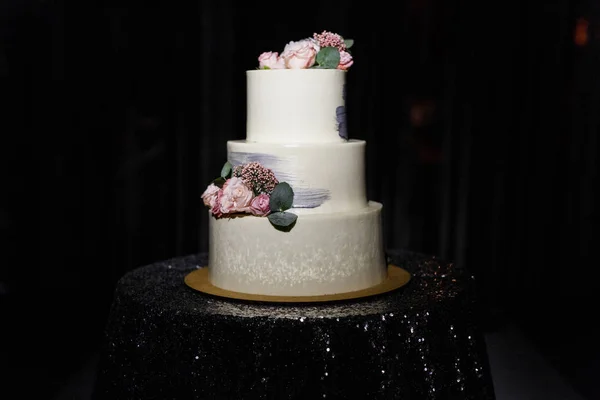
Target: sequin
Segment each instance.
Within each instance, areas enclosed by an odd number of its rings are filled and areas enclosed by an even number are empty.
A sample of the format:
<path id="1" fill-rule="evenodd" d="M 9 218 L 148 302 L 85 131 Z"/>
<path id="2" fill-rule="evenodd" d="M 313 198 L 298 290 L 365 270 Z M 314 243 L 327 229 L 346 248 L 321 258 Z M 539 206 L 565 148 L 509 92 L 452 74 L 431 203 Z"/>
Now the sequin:
<path id="1" fill-rule="evenodd" d="M 206 296 L 186 286 L 183 281 L 185 275 L 208 261 L 205 254 L 172 259 L 136 269 L 122 277 L 116 285 L 113 303 L 107 323 L 93 400 L 116 399 L 318 399 L 461 399 L 494 400 L 494 394 L 483 335 L 474 319 L 473 278 L 465 271 L 438 259 L 408 252 L 390 252 L 390 261 L 414 274 L 411 282 L 399 291 L 369 299 L 323 304 L 282 305 L 233 301 Z"/>

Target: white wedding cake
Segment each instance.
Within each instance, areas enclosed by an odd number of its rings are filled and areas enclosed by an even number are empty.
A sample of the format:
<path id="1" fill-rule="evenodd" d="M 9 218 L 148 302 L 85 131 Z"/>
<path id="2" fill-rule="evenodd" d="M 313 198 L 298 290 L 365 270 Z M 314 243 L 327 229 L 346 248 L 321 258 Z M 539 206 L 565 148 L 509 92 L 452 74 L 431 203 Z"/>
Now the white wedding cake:
<path id="1" fill-rule="evenodd" d="M 381 220 L 382 204 L 367 200 L 365 176 L 365 141 L 348 139 L 345 109 L 345 90 L 346 74 L 353 61 L 349 48 L 352 43 L 336 34 L 325 31 L 307 39 L 288 43 L 282 53 L 267 52 L 260 55 L 258 69 L 247 71 L 247 125 L 246 140 L 227 141 L 227 160 L 219 178 L 210 184 L 201 197 L 209 210 L 209 252 L 208 275 L 211 284 L 221 289 L 256 295 L 289 296 L 311 296 L 344 293 L 370 288 L 383 282 L 388 274 L 383 244 Z"/>

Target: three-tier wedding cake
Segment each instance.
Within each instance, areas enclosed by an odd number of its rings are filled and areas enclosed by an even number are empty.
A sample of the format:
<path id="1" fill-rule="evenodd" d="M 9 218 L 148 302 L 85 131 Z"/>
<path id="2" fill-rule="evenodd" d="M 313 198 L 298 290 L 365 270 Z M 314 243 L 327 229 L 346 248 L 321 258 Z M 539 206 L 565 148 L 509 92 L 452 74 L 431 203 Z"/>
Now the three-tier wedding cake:
<path id="1" fill-rule="evenodd" d="M 348 139 L 345 106 L 347 72 L 354 61 L 349 51 L 353 41 L 343 39 L 340 35 L 325 31 L 306 39 L 289 42 L 281 53 L 265 52 L 258 57 L 258 69 L 247 71 L 247 139 L 227 141 L 227 160 L 219 177 L 209 184 L 201 197 L 209 210 L 209 253 L 208 274 L 211 285 L 225 290 L 256 295 L 287 296 L 314 296 L 353 292 L 376 286 L 386 280 L 387 270 L 382 234 L 381 218 L 382 204 L 367 199 L 365 176 L 365 140 Z"/>

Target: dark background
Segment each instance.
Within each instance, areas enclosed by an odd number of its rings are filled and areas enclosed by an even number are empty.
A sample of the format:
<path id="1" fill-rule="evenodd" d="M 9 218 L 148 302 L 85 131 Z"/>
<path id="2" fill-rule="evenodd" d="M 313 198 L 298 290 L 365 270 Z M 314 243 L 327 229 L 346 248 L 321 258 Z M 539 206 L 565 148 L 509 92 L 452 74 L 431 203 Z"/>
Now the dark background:
<path id="1" fill-rule="evenodd" d="M 2 379 L 20 389 L 43 389 L 49 396 L 98 348 L 115 283 L 126 272 L 146 263 L 207 250 L 207 214 L 198 197 L 226 160 L 226 140 L 245 138 L 245 70 L 255 68 L 261 51 L 281 51 L 286 43 L 327 29 L 355 39 L 354 63 L 348 75 L 349 136 L 367 140 L 368 198 L 384 203 L 385 246 L 437 255 L 470 270 L 476 276 L 482 326 L 491 332 L 509 321 L 519 324 L 543 354 L 581 393 L 590 395 L 599 353 L 597 314 L 596 250 L 598 242 L 597 172 L 600 111 L 600 4 L 594 1 L 498 2 L 407 0 L 397 3 L 336 1 L 295 5 L 266 2 L 166 2 L 142 5 L 131 1 L 1 1 L 0 92 L 5 101 L 1 109 L 0 288 L 2 307 L 0 316 Z"/>

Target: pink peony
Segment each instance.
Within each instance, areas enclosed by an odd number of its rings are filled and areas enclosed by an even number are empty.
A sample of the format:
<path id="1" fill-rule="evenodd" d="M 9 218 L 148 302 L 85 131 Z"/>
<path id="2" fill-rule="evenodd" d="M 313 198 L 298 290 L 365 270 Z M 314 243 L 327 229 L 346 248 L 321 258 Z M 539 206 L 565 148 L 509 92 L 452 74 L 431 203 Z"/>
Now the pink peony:
<path id="1" fill-rule="evenodd" d="M 206 188 L 206 189 L 202 195 L 201 196 L 202 199 L 204 203 L 204 205 L 210 208 L 214 207 L 215 201 L 216 203 L 218 193 L 221 189 L 219 187 L 212 183 Z"/>
<path id="2" fill-rule="evenodd" d="M 294 42 L 295 41 L 291 41 L 286 45 L 280 57 L 284 60 L 286 68 L 293 69 L 306 69 L 311 67 L 315 64 L 317 52 L 318 52 L 320 48 L 318 42 L 314 39 L 310 38 Z"/>
<path id="3" fill-rule="evenodd" d="M 220 188 L 216 194 L 216 195 L 214 203 L 211 208 L 211 212 L 214 216 L 218 218 L 222 216 L 223 214 L 221 210 L 221 201 L 223 192 Z"/>
<path id="4" fill-rule="evenodd" d="M 283 58 L 279 57 L 278 52 L 263 52 L 258 58 L 259 64 L 259 68 L 263 69 L 267 68 L 268 69 L 285 69 L 285 63 Z"/>
<path id="5" fill-rule="evenodd" d="M 220 200 L 220 211 L 225 214 L 245 211 L 250 206 L 253 196 L 253 192 L 244 182 L 241 178 L 235 177 L 231 177 L 224 183 Z"/>
<path id="6" fill-rule="evenodd" d="M 260 194 L 253 199 L 249 207 L 249 211 L 254 215 L 259 216 L 266 216 L 270 211 L 270 204 L 269 206 L 270 199 L 269 195 L 265 194 Z"/>
<path id="7" fill-rule="evenodd" d="M 349 53 L 345 51 L 340 51 L 340 61 L 338 65 L 337 69 L 344 70 L 348 70 L 349 67 L 353 65 L 353 58 L 350 53 Z"/>

